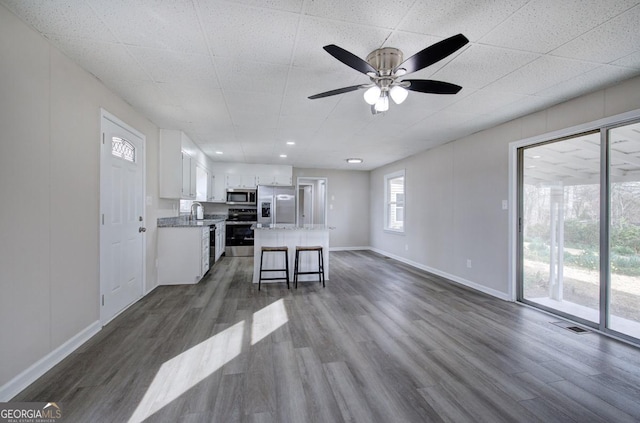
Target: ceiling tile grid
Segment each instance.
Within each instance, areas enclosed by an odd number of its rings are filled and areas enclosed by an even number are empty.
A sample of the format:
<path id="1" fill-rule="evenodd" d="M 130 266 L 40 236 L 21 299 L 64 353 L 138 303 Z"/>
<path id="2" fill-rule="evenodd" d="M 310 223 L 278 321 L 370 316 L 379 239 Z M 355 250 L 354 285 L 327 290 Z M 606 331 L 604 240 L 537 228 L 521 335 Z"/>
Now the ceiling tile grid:
<path id="1" fill-rule="evenodd" d="M 350 168 L 343 159 L 356 154 L 366 160 L 358 169 L 370 169 L 610 85 L 640 74 L 640 0 L 449 0 L 375 0 L 351 1 L 327 0 L 57 0 L 0 0 L 5 6 L 157 125 L 185 131 L 215 161 L 245 161 L 287 164 L 304 167 Z M 364 90 L 313 100 L 306 97 L 329 90 L 370 82 L 369 77 L 342 64 L 322 48 L 333 43 L 363 59 L 380 46 L 401 48 L 405 60 L 422 49 L 458 33 L 463 33 L 471 42 L 448 57 L 405 78 L 442 80 L 464 87 L 457 95 L 439 95 L 411 92 L 403 105 L 391 104 L 387 113 L 373 115 L 363 99 Z M 284 159 L 280 157 L 285 141 L 296 141 Z"/>

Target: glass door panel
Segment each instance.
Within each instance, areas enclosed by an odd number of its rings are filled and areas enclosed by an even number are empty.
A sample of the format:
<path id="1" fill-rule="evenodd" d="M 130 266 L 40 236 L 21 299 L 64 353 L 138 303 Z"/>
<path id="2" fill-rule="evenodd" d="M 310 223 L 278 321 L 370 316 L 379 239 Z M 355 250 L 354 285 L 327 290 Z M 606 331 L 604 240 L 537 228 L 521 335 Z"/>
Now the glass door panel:
<path id="1" fill-rule="evenodd" d="M 610 182 L 609 207 L 610 220 L 609 231 L 610 279 L 608 325 L 610 329 L 640 339 L 640 122 L 612 129 L 608 132 L 609 144 L 609 178 Z"/>
<path id="2" fill-rule="evenodd" d="M 519 296 L 521 301 L 597 324 L 599 320 L 600 306 L 599 242 L 600 230 L 600 132 L 593 132 L 526 148 L 522 151 L 521 162 L 521 258 L 522 280 Z"/>

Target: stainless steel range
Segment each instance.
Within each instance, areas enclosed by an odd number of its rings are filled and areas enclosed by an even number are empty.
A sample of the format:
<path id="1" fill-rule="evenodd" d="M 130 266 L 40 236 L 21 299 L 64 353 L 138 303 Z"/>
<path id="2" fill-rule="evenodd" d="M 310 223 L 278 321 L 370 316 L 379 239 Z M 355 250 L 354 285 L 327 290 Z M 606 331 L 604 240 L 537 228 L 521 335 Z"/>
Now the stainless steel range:
<path id="1" fill-rule="evenodd" d="M 237 208 L 230 208 L 228 212 L 228 217 L 226 221 L 226 239 L 225 256 L 253 256 L 254 252 L 254 232 L 250 227 L 257 222 L 257 213 L 256 209 Z"/>

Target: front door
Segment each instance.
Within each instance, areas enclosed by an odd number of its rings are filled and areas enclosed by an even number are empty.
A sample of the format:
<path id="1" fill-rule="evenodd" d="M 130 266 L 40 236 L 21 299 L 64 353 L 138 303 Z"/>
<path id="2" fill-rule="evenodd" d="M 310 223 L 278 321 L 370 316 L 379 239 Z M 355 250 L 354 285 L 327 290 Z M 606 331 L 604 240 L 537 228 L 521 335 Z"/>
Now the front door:
<path id="1" fill-rule="evenodd" d="M 102 136 L 101 140 L 100 247 L 100 286 L 101 324 L 106 324 L 118 314 L 141 297 L 143 292 L 144 229 L 144 136 L 109 114 L 103 111 L 101 124 Z"/>

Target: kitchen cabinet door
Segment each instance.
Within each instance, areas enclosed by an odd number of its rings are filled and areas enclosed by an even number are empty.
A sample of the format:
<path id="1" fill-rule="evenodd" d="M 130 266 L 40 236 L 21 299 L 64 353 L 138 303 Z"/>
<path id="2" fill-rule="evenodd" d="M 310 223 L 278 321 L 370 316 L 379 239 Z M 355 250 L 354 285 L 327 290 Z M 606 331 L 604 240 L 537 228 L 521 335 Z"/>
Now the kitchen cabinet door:
<path id="1" fill-rule="evenodd" d="M 196 163 L 194 159 L 184 152 L 182 152 L 182 199 L 196 199 Z"/>
<path id="2" fill-rule="evenodd" d="M 256 188 L 256 176 L 249 174 L 226 174 L 226 188 Z"/>
<path id="3" fill-rule="evenodd" d="M 217 261 L 225 251 L 226 227 L 225 222 L 220 223 L 216 224 L 216 228 L 215 237 L 216 235 L 215 244 L 215 260 Z"/>
<path id="4" fill-rule="evenodd" d="M 210 187 L 209 200 L 207 201 L 214 202 L 226 202 L 226 196 L 225 175 L 220 173 L 216 173 L 212 172 L 210 178 Z"/>

